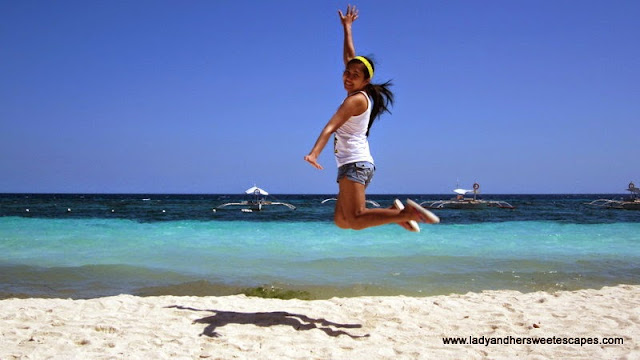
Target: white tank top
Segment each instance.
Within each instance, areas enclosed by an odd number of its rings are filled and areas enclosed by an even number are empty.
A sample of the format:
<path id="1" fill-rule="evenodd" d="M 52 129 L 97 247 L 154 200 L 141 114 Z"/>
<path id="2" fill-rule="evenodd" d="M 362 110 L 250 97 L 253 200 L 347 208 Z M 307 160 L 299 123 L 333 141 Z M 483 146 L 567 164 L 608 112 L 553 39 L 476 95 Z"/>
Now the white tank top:
<path id="1" fill-rule="evenodd" d="M 339 167 L 346 164 L 362 161 L 366 161 L 373 164 L 373 159 L 370 152 L 368 141 L 366 135 L 370 116 L 372 108 L 372 101 L 364 91 L 360 91 L 367 99 L 367 107 L 366 111 L 359 115 L 350 117 L 341 127 L 336 130 L 334 137 L 334 149 L 337 166 Z"/>

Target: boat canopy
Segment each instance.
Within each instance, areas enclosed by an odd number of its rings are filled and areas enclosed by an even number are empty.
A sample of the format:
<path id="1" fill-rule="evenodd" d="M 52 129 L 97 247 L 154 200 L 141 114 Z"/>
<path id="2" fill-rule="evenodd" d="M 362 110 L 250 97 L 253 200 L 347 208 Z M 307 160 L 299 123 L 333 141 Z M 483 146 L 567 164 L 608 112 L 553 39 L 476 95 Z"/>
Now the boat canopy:
<path id="1" fill-rule="evenodd" d="M 475 192 L 472 190 L 468 190 L 457 188 L 459 189 L 455 189 L 452 191 L 460 195 L 464 195 L 469 194 Z"/>
<path id="2" fill-rule="evenodd" d="M 263 189 L 260 188 L 256 186 L 253 186 L 245 191 L 246 194 L 253 194 L 267 196 L 269 193 Z"/>

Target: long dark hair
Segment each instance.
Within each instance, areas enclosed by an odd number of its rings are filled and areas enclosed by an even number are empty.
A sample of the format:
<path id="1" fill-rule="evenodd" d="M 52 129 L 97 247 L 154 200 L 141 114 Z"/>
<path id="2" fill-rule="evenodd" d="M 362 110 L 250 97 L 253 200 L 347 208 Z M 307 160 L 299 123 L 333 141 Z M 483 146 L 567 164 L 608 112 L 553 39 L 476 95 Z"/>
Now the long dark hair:
<path id="1" fill-rule="evenodd" d="M 385 112 L 391 113 L 389 107 L 393 105 L 394 99 L 394 93 L 388 88 L 393 85 L 390 80 L 380 84 L 374 84 L 370 82 L 365 88 L 366 92 L 373 101 L 372 109 L 366 134 L 368 137 L 371 126 L 376 119 Z M 349 63 L 359 62 L 358 63 L 362 64 L 365 69 L 364 73 L 365 75 L 365 79 L 369 79 L 371 75 L 363 62 L 356 58 L 352 58 Z M 375 65 L 370 57 L 362 56 L 369 62 L 375 74 Z"/>

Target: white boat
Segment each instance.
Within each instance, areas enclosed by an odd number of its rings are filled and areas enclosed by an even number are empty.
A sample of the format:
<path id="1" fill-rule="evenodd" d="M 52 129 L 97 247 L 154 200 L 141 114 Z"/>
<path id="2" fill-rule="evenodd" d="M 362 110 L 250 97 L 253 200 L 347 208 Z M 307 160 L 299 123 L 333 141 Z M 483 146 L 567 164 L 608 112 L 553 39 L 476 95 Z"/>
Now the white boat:
<path id="1" fill-rule="evenodd" d="M 618 200 L 612 199 L 601 199 L 595 200 L 586 204 L 589 205 L 605 208 L 613 209 L 634 210 L 640 210 L 640 189 L 636 187 L 634 183 L 630 182 L 626 191 L 629 191 L 631 193 L 629 197 L 625 199 Z"/>
<path id="2" fill-rule="evenodd" d="M 365 200 L 365 202 L 375 207 L 381 207 L 381 205 L 375 201 L 373 200 Z M 337 201 L 337 198 L 328 198 L 323 200 L 322 200 L 321 204 L 324 204 L 330 201 Z"/>
<path id="3" fill-rule="evenodd" d="M 514 209 L 514 206 L 505 201 L 482 200 L 477 198 L 480 186 L 477 182 L 473 184 L 473 190 L 467 190 L 459 188 L 454 189 L 453 192 L 457 194 L 454 198 L 447 200 L 429 201 L 425 201 L 419 204 L 432 209 L 481 209 L 491 207 L 510 209 Z M 471 194 L 473 194 L 473 197 L 464 197 Z"/>
<path id="4" fill-rule="evenodd" d="M 245 194 L 254 196 L 249 200 L 242 201 L 236 202 L 231 202 L 220 205 L 215 208 L 218 209 L 222 209 L 222 208 L 238 206 L 241 207 L 241 211 L 247 213 L 255 211 L 262 211 L 263 207 L 268 206 L 275 205 L 279 205 L 284 206 L 292 210 L 297 208 L 291 204 L 283 202 L 277 201 L 270 201 L 265 198 L 270 194 L 265 190 L 260 188 L 254 185 L 254 186 L 246 190 Z"/>

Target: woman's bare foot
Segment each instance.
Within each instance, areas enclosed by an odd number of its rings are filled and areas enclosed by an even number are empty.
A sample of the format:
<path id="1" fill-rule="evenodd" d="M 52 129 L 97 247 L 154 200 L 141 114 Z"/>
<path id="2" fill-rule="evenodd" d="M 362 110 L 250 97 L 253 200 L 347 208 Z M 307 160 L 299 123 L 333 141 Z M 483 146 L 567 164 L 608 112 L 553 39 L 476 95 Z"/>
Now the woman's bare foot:
<path id="1" fill-rule="evenodd" d="M 409 208 L 414 211 L 418 221 L 419 220 L 424 223 L 435 224 L 440 222 L 439 216 L 437 216 L 414 201 L 410 199 L 407 199 L 407 204 Z"/>
<path id="2" fill-rule="evenodd" d="M 412 220 L 404 222 L 398 222 L 397 224 L 401 226 L 407 230 L 413 232 L 420 232 L 420 228 L 416 221 Z M 404 210 L 405 207 L 399 199 L 395 199 L 392 206 L 390 207 L 392 208 L 400 210 Z"/>

